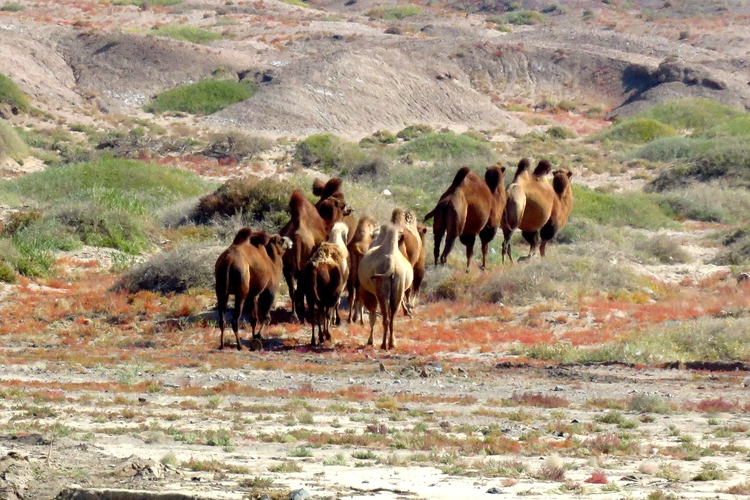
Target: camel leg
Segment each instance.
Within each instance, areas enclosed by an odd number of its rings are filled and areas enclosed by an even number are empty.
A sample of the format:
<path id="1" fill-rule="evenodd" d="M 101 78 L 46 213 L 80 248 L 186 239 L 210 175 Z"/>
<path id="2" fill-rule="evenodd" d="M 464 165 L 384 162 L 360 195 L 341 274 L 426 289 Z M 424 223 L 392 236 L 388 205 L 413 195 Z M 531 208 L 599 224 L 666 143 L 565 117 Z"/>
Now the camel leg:
<path id="1" fill-rule="evenodd" d="M 527 258 L 531 258 L 536 252 L 539 242 L 539 232 L 537 231 L 535 232 L 521 232 L 524 238 L 530 245 L 529 253 Z"/>
<path id="2" fill-rule="evenodd" d="M 546 246 L 548 242 L 554 238 L 559 231 L 559 225 L 557 221 L 551 218 L 542 228 L 539 232 L 541 239 L 540 254 L 543 258 L 546 254 Z"/>
<path id="3" fill-rule="evenodd" d="M 260 327 L 257 338 L 262 339 L 262 331 L 265 325 L 268 324 L 270 316 L 270 312 L 275 301 L 275 294 L 268 290 L 264 290 L 260 295 L 258 299 L 258 319 Z"/>
<path id="4" fill-rule="evenodd" d="M 235 335 L 236 340 L 237 344 L 237 350 L 242 350 L 242 348 L 239 336 L 239 324 L 243 309 L 245 298 L 240 295 L 235 295 L 235 302 L 234 315 L 232 319 L 232 328 Z M 222 340 L 222 346 L 223 344 L 223 338 Z"/>
<path id="5" fill-rule="evenodd" d="M 502 263 L 505 264 L 505 257 L 507 256 L 511 264 L 513 263 L 511 242 L 512 236 L 516 228 L 510 228 L 508 229 L 503 229 L 504 238 L 502 246 Z"/>
<path id="6" fill-rule="evenodd" d="M 376 297 L 366 290 L 361 290 L 357 293 L 361 303 L 369 312 L 370 333 L 367 344 L 369 346 L 374 346 L 374 329 L 377 317 L 376 310 L 378 305 Z M 359 317 L 362 318 L 363 314 Z"/>
<path id="7" fill-rule="evenodd" d="M 383 325 L 383 339 L 381 345 L 381 350 L 387 350 L 388 329 L 389 321 L 389 308 L 385 301 L 378 297 L 378 301 L 383 319 L 382 321 Z"/>
<path id="8" fill-rule="evenodd" d="M 441 218 L 436 215 L 435 220 L 433 227 L 434 239 L 434 248 L 433 250 L 435 266 L 440 264 L 439 258 L 440 254 L 440 249 L 446 229 Z"/>
<path id="9" fill-rule="evenodd" d="M 220 343 L 219 348 L 221 351 L 224 347 L 224 333 L 226 325 L 225 313 L 226 311 L 228 299 L 228 295 L 221 293 L 217 292 L 217 306 L 219 317 L 220 339 Z"/>
<path id="10" fill-rule="evenodd" d="M 285 266 L 283 269 L 283 273 L 285 281 L 287 285 L 291 304 L 291 311 L 295 322 L 300 322 L 296 308 L 296 300 L 295 302 L 296 293 L 293 272 Z"/>
<path id="11" fill-rule="evenodd" d="M 474 245 L 476 240 L 476 235 L 461 235 L 460 240 L 466 247 L 466 255 L 467 259 L 466 270 L 468 272 L 470 268 L 471 261 L 473 256 L 474 249 Z"/>

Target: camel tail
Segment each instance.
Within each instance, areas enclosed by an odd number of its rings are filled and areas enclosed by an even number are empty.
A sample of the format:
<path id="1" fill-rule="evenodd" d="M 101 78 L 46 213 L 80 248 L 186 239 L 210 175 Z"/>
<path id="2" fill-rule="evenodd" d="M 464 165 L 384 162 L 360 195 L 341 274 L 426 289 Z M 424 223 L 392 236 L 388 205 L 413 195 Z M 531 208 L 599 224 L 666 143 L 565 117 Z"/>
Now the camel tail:
<path id="1" fill-rule="evenodd" d="M 424 220 L 425 222 L 433 218 L 437 212 L 438 211 L 439 205 L 427 214 L 425 215 Z"/>
<path id="2" fill-rule="evenodd" d="M 519 225 L 523 216 L 523 212 L 525 208 L 525 194 L 514 188 L 517 186 L 513 186 L 510 191 L 504 212 L 503 213 L 503 227 L 511 229 L 516 229 Z"/>

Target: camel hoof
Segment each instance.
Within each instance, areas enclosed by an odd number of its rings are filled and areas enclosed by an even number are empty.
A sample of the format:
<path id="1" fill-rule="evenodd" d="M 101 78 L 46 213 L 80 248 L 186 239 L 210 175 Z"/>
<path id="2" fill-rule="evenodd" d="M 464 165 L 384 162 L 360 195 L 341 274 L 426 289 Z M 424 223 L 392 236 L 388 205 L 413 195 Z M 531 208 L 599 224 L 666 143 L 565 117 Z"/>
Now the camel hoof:
<path id="1" fill-rule="evenodd" d="M 222 343 L 218 348 L 218 350 L 222 350 L 224 349 L 224 345 Z"/>
<path id="2" fill-rule="evenodd" d="M 263 345 L 261 341 L 257 338 L 253 338 L 250 342 L 249 350 L 254 351 L 259 351 L 263 350 Z"/>

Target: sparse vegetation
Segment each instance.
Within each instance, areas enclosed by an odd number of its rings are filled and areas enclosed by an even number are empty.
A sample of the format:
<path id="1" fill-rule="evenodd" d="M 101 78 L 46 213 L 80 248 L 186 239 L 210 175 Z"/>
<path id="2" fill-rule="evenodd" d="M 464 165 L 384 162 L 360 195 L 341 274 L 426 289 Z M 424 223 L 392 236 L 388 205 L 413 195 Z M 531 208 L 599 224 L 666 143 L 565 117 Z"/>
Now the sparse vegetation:
<path id="1" fill-rule="evenodd" d="M 611 127 L 594 136 L 591 140 L 597 140 L 602 141 L 607 140 L 638 144 L 647 143 L 660 138 L 676 136 L 677 132 L 671 127 L 651 118 L 629 118 L 617 123 Z"/>
<path id="2" fill-rule="evenodd" d="M 212 114 L 230 105 L 252 97 L 256 90 L 256 83 L 249 81 L 241 81 L 206 79 L 194 84 L 183 85 L 167 91 L 160 94 L 143 108 L 147 111 L 152 113 L 181 112 L 207 115 Z"/>
<path id="3" fill-rule="evenodd" d="M 0 119 L 0 158 L 9 157 L 17 161 L 21 161 L 25 158 L 29 156 L 29 150 L 27 146 L 23 141 L 14 128 L 7 121 Z"/>
<path id="4" fill-rule="evenodd" d="M 419 159 L 427 161 L 437 161 L 451 159 L 459 162 L 468 157 L 480 158 L 488 163 L 494 162 L 495 156 L 487 142 L 478 139 L 470 134 L 456 134 L 452 132 L 439 132 L 420 135 L 398 148 L 398 154 L 402 156 L 411 155 Z"/>
<path id="5" fill-rule="evenodd" d="M 421 6 L 410 4 L 406 4 L 404 5 L 398 5 L 390 7 L 378 7 L 368 11 L 364 14 L 367 16 L 374 19 L 391 20 L 399 20 L 404 18 L 422 14 L 423 10 Z"/>
<path id="6" fill-rule="evenodd" d="M 20 112 L 26 112 L 30 110 L 29 97 L 19 89 L 13 80 L 1 73 L 0 74 L 0 105 L 8 105 L 15 108 Z M 9 5 L 18 5 L 16 4 L 6 4 L 5 7 Z"/>
<path id="7" fill-rule="evenodd" d="M 199 44 L 204 44 L 221 38 L 220 34 L 194 26 L 185 24 L 170 24 L 153 29 L 151 33 L 155 35 L 176 39 L 177 40 Z"/>

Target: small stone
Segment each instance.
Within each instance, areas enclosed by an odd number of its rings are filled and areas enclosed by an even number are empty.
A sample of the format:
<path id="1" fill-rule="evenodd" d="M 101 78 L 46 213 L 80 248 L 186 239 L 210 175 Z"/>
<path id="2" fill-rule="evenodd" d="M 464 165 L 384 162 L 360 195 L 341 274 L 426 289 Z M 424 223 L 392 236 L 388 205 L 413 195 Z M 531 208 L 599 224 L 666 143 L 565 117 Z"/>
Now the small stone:
<path id="1" fill-rule="evenodd" d="M 420 372 L 420 377 L 424 378 L 428 378 L 429 376 L 429 375 L 426 370 L 422 369 L 421 374 Z"/>
<path id="2" fill-rule="evenodd" d="M 501 490 L 496 487 L 492 487 L 486 491 L 489 494 L 500 494 L 502 493 Z"/>
<path id="3" fill-rule="evenodd" d="M 304 489 L 293 490 L 289 495 L 289 500 L 303 500 L 310 499 L 311 497 L 308 492 Z"/>
<path id="4" fill-rule="evenodd" d="M 564 388 L 563 388 L 559 386 L 555 386 L 553 390 L 555 392 L 559 392 L 564 391 Z"/>

